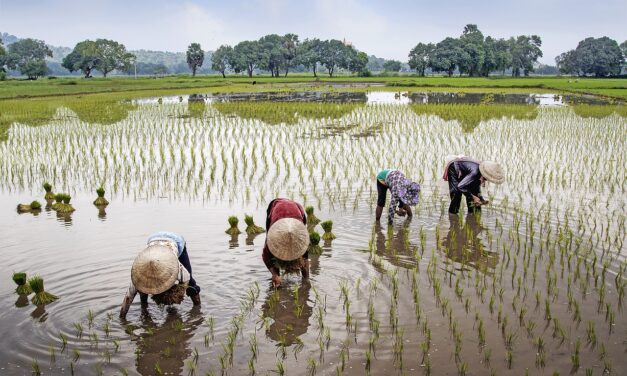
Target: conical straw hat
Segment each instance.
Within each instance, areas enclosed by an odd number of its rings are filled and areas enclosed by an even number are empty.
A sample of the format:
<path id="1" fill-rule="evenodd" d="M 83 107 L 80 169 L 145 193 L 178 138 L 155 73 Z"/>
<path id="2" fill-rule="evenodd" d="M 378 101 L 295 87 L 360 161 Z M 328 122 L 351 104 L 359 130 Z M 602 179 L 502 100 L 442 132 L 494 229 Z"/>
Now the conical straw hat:
<path id="1" fill-rule="evenodd" d="M 178 259 L 171 249 L 164 245 L 156 244 L 149 246 L 139 253 L 133 263 L 131 271 L 131 279 L 133 284 L 138 291 L 147 294 L 158 294 L 164 292 L 173 286 L 179 275 L 179 264 Z"/>
<path id="2" fill-rule="evenodd" d="M 505 179 L 504 172 L 501 166 L 497 162 L 489 161 L 484 161 L 480 163 L 479 167 L 481 174 L 484 178 L 490 182 L 497 184 L 503 183 Z"/>
<path id="3" fill-rule="evenodd" d="M 291 261 L 299 258 L 305 253 L 309 244 L 309 234 L 305 225 L 300 221 L 294 218 L 283 218 L 274 223 L 269 229 L 267 237 L 267 244 L 270 251 L 277 258 L 284 261 Z"/>

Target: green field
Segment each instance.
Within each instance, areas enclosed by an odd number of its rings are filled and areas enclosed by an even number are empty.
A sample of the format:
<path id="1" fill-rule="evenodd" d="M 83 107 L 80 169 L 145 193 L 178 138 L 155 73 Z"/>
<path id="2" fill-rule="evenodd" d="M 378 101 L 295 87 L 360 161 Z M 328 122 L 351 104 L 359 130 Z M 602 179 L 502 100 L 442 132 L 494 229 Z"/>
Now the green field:
<path id="1" fill-rule="evenodd" d="M 609 79 L 558 77 L 530 77 L 522 78 L 500 77 L 481 78 L 459 77 L 418 77 L 408 76 L 386 77 L 350 77 L 346 76 L 330 77 L 321 74 L 317 79 L 310 75 L 291 75 L 287 77 L 275 78 L 267 76 L 255 76 L 251 78 L 239 76 L 227 76 L 226 80 L 219 76 L 170 76 L 162 78 L 153 78 L 143 77 L 136 79 L 129 77 L 98 78 L 86 79 L 75 77 L 68 78 L 42 79 L 36 81 L 8 80 L 0 83 L 0 99 L 28 98 L 32 97 L 137 91 L 167 91 L 172 90 L 172 94 L 196 92 L 240 92 L 279 90 L 369 90 L 362 83 L 385 85 L 376 90 L 430 91 L 456 91 L 493 93 L 498 92 L 561 93 L 589 94 L 624 100 L 627 99 L 627 79 Z M 331 84 L 351 85 L 355 83 L 355 87 L 337 87 Z M 252 85 L 253 79 L 258 84 Z"/>

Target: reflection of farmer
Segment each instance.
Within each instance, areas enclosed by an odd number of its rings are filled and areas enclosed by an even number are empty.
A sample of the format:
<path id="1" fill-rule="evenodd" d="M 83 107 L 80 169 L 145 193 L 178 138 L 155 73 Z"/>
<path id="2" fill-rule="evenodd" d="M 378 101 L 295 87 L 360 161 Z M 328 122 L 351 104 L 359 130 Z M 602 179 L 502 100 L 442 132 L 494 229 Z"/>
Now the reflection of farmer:
<path id="1" fill-rule="evenodd" d="M 309 325 L 309 320 L 313 312 L 312 308 L 308 303 L 309 298 L 310 284 L 306 283 L 299 286 L 295 289 L 280 289 L 272 291 L 268 291 L 267 298 L 262 307 L 263 317 L 268 317 L 273 320 L 272 324 L 268 327 L 267 332 L 268 337 L 276 341 L 284 341 L 285 345 L 290 346 L 300 336 L 307 332 Z"/>
<path id="2" fill-rule="evenodd" d="M 443 179 L 448 182 L 451 201 L 449 208 L 449 213 L 457 214 L 459 210 L 462 195 L 466 196 L 466 201 L 468 208 L 468 212 L 481 211 L 480 206 L 488 203 L 481 195 L 481 188 L 485 183 L 486 180 L 496 184 L 501 184 L 504 180 L 504 173 L 501 166 L 498 163 L 490 161 L 480 161 L 467 157 L 453 157 L 448 160 L 444 172 Z"/>
<path id="3" fill-rule="evenodd" d="M 158 328 L 146 308 L 142 308 L 141 322 L 142 327 L 146 332 L 137 337 L 133 336 L 132 340 L 137 342 L 137 349 L 136 370 L 141 375 L 155 375 L 157 365 L 163 375 L 178 375 L 183 374 L 184 362 L 192 353 L 189 342 L 193 337 L 197 328 L 203 324 L 204 319 L 199 306 L 194 306 L 190 311 L 189 316 L 184 319 L 176 309 L 167 309 L 165 320 Z"/>
<path id="4" fill-rule="evenodd" d="M 388 221 L 392 223 L 397 206 L 400 208 L 398 215 L 403 215 L 406 213 L 408 217 L 412 217 L 412 212 L 410 206 L 414 206 L 418 203 L 420 190 L 420 185 L 406 178 L 403 173 L 397 170 L 390 169 L 386 169 L 380 171 L 377 175 L 377 189 L 378 195 L 376 213 L 376 221 L 380 220 L 385 202 L 388 189 L 391 191 L 391 199 L 389 209 Z"/>
<path id="5" fill-rule="evenodd" d="M 307 280 L 309 276 L 309 265 L 307 249 L 309 242 L 309 234 L 306 227 L 306 218 L 303 206 L 291 200 L 283 198 L 278 198 L 271 201 L 267 209 L 266 227 L 267 236 L 262 255 L 265 265 L 272 274 L 272 282 L 274 287 L 279 287 L 281 283 L 280 270 L 283 269 L 287 272 L 301 272 L 303 279 Z"/>
<path id="6" fill-rule="evenodd" d="M 139 292 L 142 304 L 146 304 L 148 295 L 152 293 L 154 301 L 163 301 L 165 297 L 170 297 L 174 303 L 180 303 L 185 293 L 191 298 L 195 306 L 200 304 L 199 288 L 192 276 L 192 270 L 188 255 L 184 238 L 178 234 L 167 232 L 158 232 L 148 237 L 147 246 L 134 260 L 131 271 L 131 278 L 132 282 L 122 304 L 120 317 L 125 317 L 135 296 Z"/>
<path id="7" fill-rule="evenodd" d="M 461 221 L 458 215 L 449 215 L 450 226 L 447 235 L 443 241 L 444 251 L 447 257 L 453 261 L 467 265 L 482 271 L 495 268 L 498 262 L 498 255 L 494 252 L 486 250 L 479 236 L 484 229 L 479 220 L 477 215 L 470 213 L 466 216 L 465 224 Z"/>

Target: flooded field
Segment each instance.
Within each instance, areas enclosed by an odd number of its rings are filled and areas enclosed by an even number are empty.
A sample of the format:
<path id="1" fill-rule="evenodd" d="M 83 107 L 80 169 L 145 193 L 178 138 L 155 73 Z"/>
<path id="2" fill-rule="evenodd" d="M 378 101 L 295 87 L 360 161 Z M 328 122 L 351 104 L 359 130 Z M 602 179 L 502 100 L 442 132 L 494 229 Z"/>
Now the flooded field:
<path id="1" fill-rule="evenodd" d="M 627 262 L 626 229 L 627 113 L 624 106 L 572 105 L 553 96 L 499 104 L 484 101 L 456 104 L 393 93 L 354 93 L 360 100 L 322 101 L 213 100 L 206 96 L 157 98 L 93 105 L 75 101 L 55 108 L 49 117 L 12 124 L 0 146 L 0 217 L 5 265 L 0 275 L 1 374 L 106 375 L 116 374 L 265 375 L 397 374 L 418 375 L 621 375 L 627 373 L 627 320 L 624 312 Z M 324 252 L 311 258 L 311 281 L 303 284 L 300 277 L 288 276 L 280 289 L 274 290 L 260 255 L 266 236 L 226 235 L 228 217 L 250 215 L 263 226 L 266 206 L 274 197 L 288 197 L 315 208 L 318 218 L 333 220 L 336 240 L 321 243 Z M 195 278 L 201 287 L 202 307 L 192 307 L 189 298 L 180 305 L 164 309 L 151 302 L 143 311 L 137 298 L 125 320 L 118 319 L 119 308 L 130 281 L 130 265 L 152 231 L 175 231 L 185 236 Z M 501 162 L 508 176 L 504 185 L 487 185 L 484 194 L 491 203 L 480 216 L 447 214 L 448 201 L 437 188 L 448 154 L 462 154 Z M 393 226 L 375 225 L 376 172 L 385 167 L 398 168 L 422 185 L 421 199 L 413 219 L 397 218 Z M 60 297 L 55 303 L 37 307 L 15 291 L 12 273 L 21 271 L 44 278 L 46 290 Z M 56 192 L 70 193 L 74 212 L 62 215 L 45 205 L 43 183 L 48 181 Z M 18 215 L 15 205 L 37 200 L 44 204 L 43 210 Z M 101 184 L 110 203 L 105 209 L 92 205 Z"/>

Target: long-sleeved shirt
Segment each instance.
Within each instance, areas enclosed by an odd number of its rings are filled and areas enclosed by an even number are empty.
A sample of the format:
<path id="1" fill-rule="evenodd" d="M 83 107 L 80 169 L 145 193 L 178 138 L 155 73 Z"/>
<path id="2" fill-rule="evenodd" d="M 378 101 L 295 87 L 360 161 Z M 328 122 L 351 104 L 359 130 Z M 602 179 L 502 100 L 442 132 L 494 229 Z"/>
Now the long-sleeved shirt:
<path id="1" fill-rule="evenodd" d="M 156 244 L 168 247 L 178 259 L 185 246 L 185 243 L 182 236 L 173 233 L 161 232 L 152 235 L 148 238 L 147 245 L 154 245 Z M 185 283 L 190 281 L 191 276 L 188 270 L 179 262 L 179 274 L 177 278 L 179 283 Z M 130 302 L 132 302 L 138 292 L 139 292 L 131 281 L 129 288 L 126 295 L 128 297 Z M 179 244 L 181 239 L 183 246 L 183 248 L 180 248 Z"/>
<path id="2" fill-rule="evenodd" d="M 454 177 L 449 174 L 448 179 L 453 189 L 465 195 L 467 199 L 472 199 L 472 195 L 480 195 L 480 181 L 481 175 L 478 161 L 468 160 L 457 160 L 452 162 L 452 164 L 456 173 Z"/>
<path id="3" fill-rule="evenodd" d="M 291 200 L 283 198 L 278 198 L 271 201 L 267 209 L 266 226 L 266 232 L 268 232 L 273 224 L 280 219 L 289 218 L 293 218 L 301 221 L 306 225 L 306 216 L 303 207 L 299 204 Z M 274 268 L 272 261 L 273 256 L 269 249 L 267 242 L 266 242 L 263 249 L 262 256 L 264 263 L 270 271 Z M 305 253 L 304 258 L 308 257 L 308 253 Z"/>
<path id="4" fill-rule="evenodd" d="M 390 204 L 388 210 L 388 220 L 392 221 L 394 217 L 396 208 L 401 201 L 405 205 L 415 205 L 418 203 L 420 188 L 419 184 L 411 181 L 405 177 L 403 173 L 397 170 L 392 170 L 387 175 L 385 182 L 389 189 L 391 194 Z"/>

